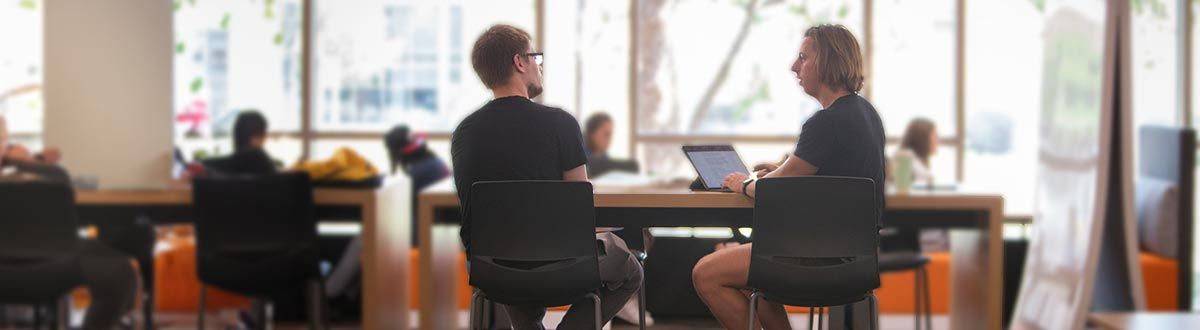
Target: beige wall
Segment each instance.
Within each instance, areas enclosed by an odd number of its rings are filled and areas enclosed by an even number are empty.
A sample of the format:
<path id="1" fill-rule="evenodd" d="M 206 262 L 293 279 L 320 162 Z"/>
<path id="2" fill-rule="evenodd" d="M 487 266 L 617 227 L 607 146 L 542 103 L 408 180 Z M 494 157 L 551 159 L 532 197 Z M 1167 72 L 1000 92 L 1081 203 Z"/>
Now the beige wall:
<path id="1" fill-rule="evenodd" d="M 46 104 L 44 140 L 46 145 L 63 148 L 64 164 L 75 176 L 97 175 L 102 188 L 145 188 L 165 185 L 170 178 L 172 137 L 171 85 L 172 63 L 172 22 L 171 1 L 112 0 L 62 1 L 45 1 L 45 98 Z"/>

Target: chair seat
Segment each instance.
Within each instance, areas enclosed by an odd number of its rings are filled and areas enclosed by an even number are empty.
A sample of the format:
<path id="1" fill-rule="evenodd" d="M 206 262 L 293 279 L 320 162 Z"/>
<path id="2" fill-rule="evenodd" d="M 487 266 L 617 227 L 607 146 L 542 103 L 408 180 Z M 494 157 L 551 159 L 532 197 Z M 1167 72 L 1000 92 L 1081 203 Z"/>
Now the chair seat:
<path id="1" fill-rule="evenodd" d="M 878 261 L 880 272 L 884 273 L 889 272 L 909 270 L 923 267 L 929 263 L 931 259 L 926 255 L 914 252 L 894 252 L 890 253 L 880 253 Z"/>

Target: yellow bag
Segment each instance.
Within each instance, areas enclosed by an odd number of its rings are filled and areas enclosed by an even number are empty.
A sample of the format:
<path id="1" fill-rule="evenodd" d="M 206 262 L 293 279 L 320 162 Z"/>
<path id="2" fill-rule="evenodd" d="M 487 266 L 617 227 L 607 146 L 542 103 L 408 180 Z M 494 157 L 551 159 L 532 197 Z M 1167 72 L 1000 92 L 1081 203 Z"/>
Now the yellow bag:
<path id="1" fill-rule="evenodd" d="M 307 172 L 313 181 L 319 181 L 356 182 L 376 178 L 380 173 L 366 159 L 348 147 L 339 147 L 329 159 L 317 161 L 308 161 L 297 163 L 291 170 Z"/>

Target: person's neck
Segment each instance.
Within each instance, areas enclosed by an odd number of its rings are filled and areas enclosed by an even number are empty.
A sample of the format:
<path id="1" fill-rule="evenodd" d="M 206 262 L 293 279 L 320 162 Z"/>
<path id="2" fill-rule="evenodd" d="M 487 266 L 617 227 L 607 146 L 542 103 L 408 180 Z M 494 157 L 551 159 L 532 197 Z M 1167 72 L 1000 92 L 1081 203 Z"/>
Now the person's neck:
<path id="1" fill-rule="evenodd" d="M 821 87 L 821 91 L 816 98 L 821 105 L 822 109 L 826 109 L 830 107 L 836 100 L 842 97 L 851 94 L 847 91 L 843 90 L 839 90 L 835 91 L 830 89 L 827 87 Z"/>
<path id="2" fill-rule="evenodd" d="M 495 99 L 514 96 L 520 96 L 529 99 L 528 88 L 522 84 L 516 79 L 512 79 L 506 84 L 492 89 L 493 94 Z"/>

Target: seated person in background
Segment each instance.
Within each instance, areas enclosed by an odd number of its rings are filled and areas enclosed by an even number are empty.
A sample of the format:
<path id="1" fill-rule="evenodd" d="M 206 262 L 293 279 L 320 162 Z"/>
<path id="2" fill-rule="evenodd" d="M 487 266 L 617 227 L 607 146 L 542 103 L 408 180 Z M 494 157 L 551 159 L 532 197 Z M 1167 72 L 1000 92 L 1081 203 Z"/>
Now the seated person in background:
<path id="1" fill-rule="evenodd" d="M 26 146 L 18 144 L 9 144 L 6 121 L 3 116 L 0 116 L 0 165 L 50 165 L 57 164 L 61 159 L 61 152 L 56 148 L 46 148 L 40 153 L 32 153 Z"/>
<path id="2" fill-rule="evenodd" d="M 531 100 L 542 92 L 542 54 L 532 51 L 530 33 L 509 25 L 496 25 L 491 27 L 475 41 L 471 54 L 472 66 L 485 86 L 493 92 L 495 98 L 462 120 L 453 133 L 451 147 L 455 183 L 463 210 L 469 210 L 471 185 L 481 181 L 516 180 L 553 180 L 588 181 L 586 158 L 579 123 L 566 111 L 536 103 Z M 620 238 L 608 233 L 596 238 L 604 242 L 600 265 L 601 279 L 605 284 L 599 291 L 602 322 L 608 322 L 638 289 L 642 281 L 640 265 L 628 250 L 618 248 Z M 515 329 L 541 329 L 546 308 L 526 306 L 503 306 Z M 593 305 L 589 302 L 573 305 L 559 324 L 558 329 L 581 329 L 594 327 Z M 459 236 L 470 254 L 470 215 L 466 212 Z"/>
<path id="3" fill-rule="evenodd" d="M 228 156 L 202 160 L 205 172 L 213 172 L 226 175 L 260 175 L 273 174 L 279 172 L 274 163 L 263 147 L 265 143 L 268 126 L 266 118 L 259 111 L 250 110 L 239 113 L 233 126 L 234 144 L 234 153 Z"/>
<path id="4" fill-rule="evenodd" d="M 412 190 L 411 202 L 413 215 L 411 244 L 415 247 L 418 243 L 418 224 L 415 220 L 418 193 L 427 187 L 445 178 L 450 176 L 450 171 L 442 160 L 437 157 L 425 144 L 425 135 L 421 133 L 411 134 L 407 125 L 398 125 L 390 130 L 385 136 L 384 140 L 391 163 L 390 171 L 394 176 L 398 168 L 410 177 Z M 336 266 L 330 274 L 327 280 L 325 289 L 327 297 L 336 297 L 347 293 L 360 271 L 360 258 L 362 246 L 361 235 L 353 239 L 344 251 Z"/>
<path id="5" fill-rule="evenodd" d="M 915 118 L 909 124 L 906 129 L 899 148 L 893 156 L 893 162 L 896 156 L 905 153 L 913 159 L 911 169 L 911 178 L 913 183 L 920 183 L 933 184 L 933 178 L 930 163 L 930 159 L 937 153 L 939 145 L 936 124 L 931 120 L 924 118 Z"/>
<path id="6" fill-rule="evenodd" d="M 414 199 L 420 190 L 449 176 L 450 172 L 443 161 L 427 147 L 425 133 L 410 133 L 409 127 L 405 125 L 398 125 L 390 130 L 385 136 L 385 143 L 391 163 L 390 172 L 394 175 L 399 168 L 412 179 L 413 193 Z"/>
<path id="7" fill-rule="evenodd" d="M 931 158 L 936 155 L 939 147 L 938 135 L 936 124 L 927 118 L 914 118 L 909 124 L 906 129 L 899 148 L 893 156 L 891 163 L 895 166 L 897 157 L 903 153 L 911 159 L 911 177 L 912 183 L 919 183 L 928 184 L 932 190 L 934 178 L 931 169 Z M 917 239 L 920 250 L 926 252 L 945 251 L 949 249 L 949 241 L 947 229 L 923 229 L 916 235 L 902 230 L 894 237 L 882 237 L 885 247 L 893 240 L 900 242 L 901 246 L 913 246 L 912 239 Z"/>
<path id="8" fill-rule="evenodd" d="M 585 151 L 587 155 L 589 177 L 598 177 L 612 171 L 637 173 L 638 169 L 637 163 L 631 160 L 612 160 L 607 153 L 612 141 L 613 129 L 614 124 L 612 119 L 608 114 L 601 112 L 589 117 L 585 123 Z"/>
<path id="9" fill-rule="evenodd" d="M 602 112 L 598 112 L 588 117 L 584 125 L 585 150 L 587 157 L 588 177 L 595 178 L 611 172 L 623 172 L 638 173 L 638 164 L 632 160 L 615 160 L 610 158 L 607 153 L 612 141 L 614 122 L 609 114 Z M 631 297 L 629 302 L 618 312 L 617 317 L 628 322 L 636 324 L 639 310 L 636 297 Z M 649 253 L 650 248 L 653 243 L 653 237 L 650 233 L 649 228 L 643 228 L 642 232 L 643 252 Z M 623 231 L 615 234 L 624 239 L 631 238 L 623 235 L 637 234 Z M 653 325 L 653 319 L 647 311 L 646 320 L 647 325 Z"/>

